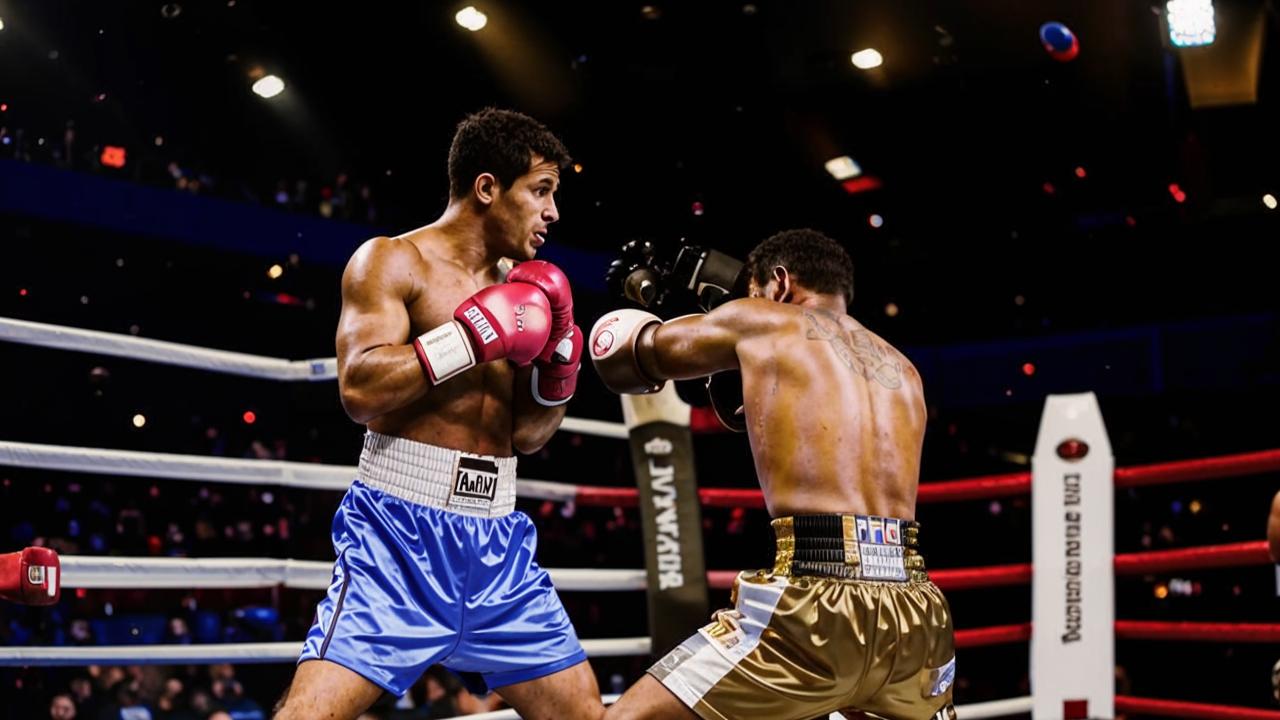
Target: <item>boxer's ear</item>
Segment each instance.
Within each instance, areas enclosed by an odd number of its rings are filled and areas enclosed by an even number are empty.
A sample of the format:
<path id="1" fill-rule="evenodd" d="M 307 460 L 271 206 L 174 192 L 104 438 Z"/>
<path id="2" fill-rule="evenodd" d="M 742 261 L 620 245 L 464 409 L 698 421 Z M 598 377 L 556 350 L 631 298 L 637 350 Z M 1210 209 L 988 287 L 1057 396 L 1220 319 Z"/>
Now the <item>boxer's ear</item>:
<path id="1" fill-rule="evenodd" d="M 770 299 L 783 303 L 788 303 L 791 299 L 793 295 L 792 279 L 787 269 L 781 265 L 773 267 L 772 278 L 775 283 L 775 288 Z"/>
<path id="2" fill-rule="evenodd" d="M 500 189 L 500 186 L 495 176 L 490 173 L 482 173 L 476 177 L 473 186 L 473 194 L 477 201 L 483 205 L 487 206 L 493 203 Z"/>

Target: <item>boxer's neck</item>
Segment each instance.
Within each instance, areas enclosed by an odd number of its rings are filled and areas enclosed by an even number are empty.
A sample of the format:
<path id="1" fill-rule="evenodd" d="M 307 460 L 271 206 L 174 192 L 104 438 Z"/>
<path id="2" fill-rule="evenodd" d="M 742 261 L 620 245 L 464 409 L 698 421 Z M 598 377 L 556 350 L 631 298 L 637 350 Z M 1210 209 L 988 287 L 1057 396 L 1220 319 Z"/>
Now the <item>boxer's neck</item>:
<path id="1" fill-rule="evenodd" d="M 451 201 L 440 218 L 429 226 L 436 230 L 441 241 L 437 248 L 438 252 L 469 271 L 478 273 L 494 268 L 502 257 L 502 253 L 491 248 L 485 239 L 486 229 L 482 217 L 469 209 L 461 202 Z"/>
<path id="2" fill-rule="evenodd" d="M 793 285 L 791 298 L 789 303 L 797 306 L 825 311 L 837 315 L 847 314 L 847 304 L 841 295 L 815 293 L 797 285 Z"/>

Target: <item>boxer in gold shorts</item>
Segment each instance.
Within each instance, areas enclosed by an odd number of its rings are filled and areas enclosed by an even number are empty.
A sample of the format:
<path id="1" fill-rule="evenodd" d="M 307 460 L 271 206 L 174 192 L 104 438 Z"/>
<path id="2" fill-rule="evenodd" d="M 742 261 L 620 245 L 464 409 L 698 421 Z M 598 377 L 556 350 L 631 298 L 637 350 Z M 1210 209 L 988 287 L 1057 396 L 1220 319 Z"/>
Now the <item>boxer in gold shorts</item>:
<path id="1" fill-rule="evenodd" d="M 953 720 L 954 639 L 949 605 L 928 577 L 919 550 L 920 532 L 914 518 L 926 410 L 920 377 L 908 359 L 846 313 L 853 286 L 852 260 L 836 242 L 812 230 L 779 232 L 753 249 L 744 269 L 748 297 L 727 301 L 708 312 L 667 322 L 638 309 L 609 312 L 594 326 L 587 345 L 601 379 L 616 393 L 657 391 L 667 380 L 702 377 L 729 370 L 741 371 L 742 405 L 735 414 L 744 422 L 777 542 L 774 568 L 739 574 L 733 588 L 733 605 L 662 659 L 608 711 L 607 718 L 759 718 L 804 720 L 839 711 L 853 718 L 865 713 L 893 720 Z M 687 287 L 703 287 L 696 276 Z M 717 408 L 723 418 L 735 409 Z"/>

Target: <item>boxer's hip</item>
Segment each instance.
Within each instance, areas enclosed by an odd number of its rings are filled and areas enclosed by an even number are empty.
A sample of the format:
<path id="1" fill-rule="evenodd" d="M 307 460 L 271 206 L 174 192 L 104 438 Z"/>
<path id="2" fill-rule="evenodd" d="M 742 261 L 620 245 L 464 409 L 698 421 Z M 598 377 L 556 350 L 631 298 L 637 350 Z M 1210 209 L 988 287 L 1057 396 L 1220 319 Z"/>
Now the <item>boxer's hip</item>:
<path id="1" fill-rule="evenodd" d="M 369 487 L 414 504 L 460 514 L 481 517 L 501 517 L 514 511 L 516 494 L 516 458 L 478 455 L 369 431 L 365 436 L 363 449 L 360 458 L 357 480 Z"/>
<path id="2" fill-rule="evenodd" d="M 771 523 L 775 536 L 775 560 L 772 574 L 778 576 L 807 576 L 854 580 L 868 580 L 898 582 L 922 582 L 928 580 L 923 557 L 919 551 L 919 524 L 913 521 L 887 517 L 846 514 L 824 514 L 776 517 Z"/>

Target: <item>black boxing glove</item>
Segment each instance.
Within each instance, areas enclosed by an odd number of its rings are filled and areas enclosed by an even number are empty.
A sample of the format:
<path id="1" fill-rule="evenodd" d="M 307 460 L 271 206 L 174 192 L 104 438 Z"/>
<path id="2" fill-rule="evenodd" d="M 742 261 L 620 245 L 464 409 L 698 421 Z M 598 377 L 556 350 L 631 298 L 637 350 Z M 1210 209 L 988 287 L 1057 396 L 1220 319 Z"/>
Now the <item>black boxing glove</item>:
<path id="1" fill-rule="evenodd" d="M 706 378 L 707 393 L 716 417 L 725 428 L 734 432 L 746 432 L 747 426 L 744 408 L 744 398 L 741 372 L 737 370 L 729 370 L 716 373 Z"/>
<path id="2" fill-rule="evenodd" d="M 605 275 L 606 288 L 611 295 L 625 298 L 646 307 L 655 304 L 664 270 L 657 257 L 655 245 L 648 241 L 632 240 L 622 246 L 620 256 L 611 263 Z"/>
<path id="3" fill-rule="evenodd" d="M 686 245 L 681 248 L 668 277 L 672 288 L 681 287 L 693 293 L 700 307 L 709 312 L 719 305 L 733 299 L 746 297 L 748 280 L 744 262 L 715 250 L 693 245 Z"/>

